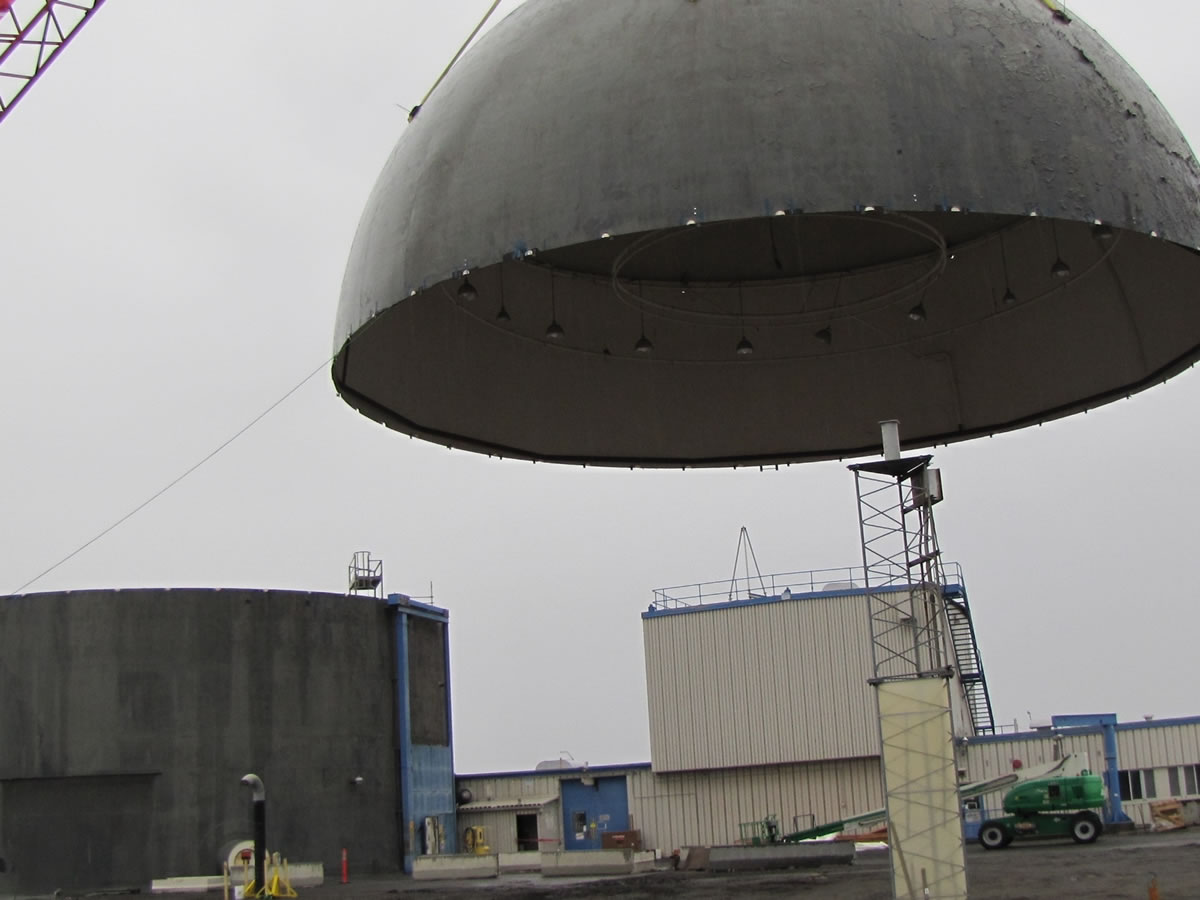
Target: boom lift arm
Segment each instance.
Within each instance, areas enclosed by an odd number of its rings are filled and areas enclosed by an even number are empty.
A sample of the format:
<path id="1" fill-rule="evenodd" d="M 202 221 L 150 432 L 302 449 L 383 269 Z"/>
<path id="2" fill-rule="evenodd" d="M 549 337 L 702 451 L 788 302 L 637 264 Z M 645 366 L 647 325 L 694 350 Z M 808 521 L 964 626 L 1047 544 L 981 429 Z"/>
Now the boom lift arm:
<path id="1" fill-rule="evenodd" d="M 106 0 L 0 0 L 0 123 L 4 120 L 15 105 L 26 93 Z"/>
<path id="2" fill-rule="evenodd" d="M 958 786 L 961 799 L 976 798 L 1021 783 L 1052 777 L 1077 776 L 1087 769 L 1087 757 L 1076 754 L 1067 754 L 1059 760 L 1013 771 L 990 779 Z M 843 831 L 847 826 L 864 824 L 886 820 L 887 810 L 881 808 L 778 837 L 779 842 L 790 843 L 817 839 Z"/>

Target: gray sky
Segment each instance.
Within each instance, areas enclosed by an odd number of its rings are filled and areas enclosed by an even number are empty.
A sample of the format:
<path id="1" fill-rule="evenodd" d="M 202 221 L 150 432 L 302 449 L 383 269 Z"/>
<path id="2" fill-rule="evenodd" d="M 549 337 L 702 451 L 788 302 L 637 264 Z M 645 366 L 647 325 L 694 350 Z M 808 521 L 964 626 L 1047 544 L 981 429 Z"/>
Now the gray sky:
<path id="1" fill-rule="evenodd" d="M 227 438 L 327 358 L 342 272 L 362 203 L 407 118 L 399 108 L 417 102 L 490 3 L 485 0 L 361 0 L 333 4 L 311 0 L 111 0 L 1 128 L 0 330 L 7 375 L 0 386 L 5 462 L 0 483 L 0 592 L 17 587 L 124 514 Z M 342 591 L 351 552 L 366 548 L 384 560 L 388 590 L 427 594 L 451 611 L 457 767 L 462 771 L 529 767 L 566 749 L 580 762 L 615 763 L 649 759 L 640 618 L 655 586 L 729 578 L 740 525 L 747 525 L 764 573 L 855 564 L 859 557 L 852 477 L 840 463 L 812 464 L 777 471 L 606 472 L 493 460 L 410 440 L 361 418 L 339 400 L 323 372 L 237 443 L 128 523 L 38 583 L 32 590 L 151 586 L 228 586 Z M 1037 429 L 936 450 L 948 493 L 937 519 L 945 556 L 963 563 L 998 719 L 1113 710 L 1123 718 L 1197 714 L 1191 649 L 1200 621 L 1188 560 L 1195 560 L 1200 380 L 1193 371 L 1131 400 Z M 1194 39 L 1200 12 L 1193 0 L 1075 0 L 1070 9 L 1098 29 L 1142 73 L 1196 147 L 1200 139 Z"/>

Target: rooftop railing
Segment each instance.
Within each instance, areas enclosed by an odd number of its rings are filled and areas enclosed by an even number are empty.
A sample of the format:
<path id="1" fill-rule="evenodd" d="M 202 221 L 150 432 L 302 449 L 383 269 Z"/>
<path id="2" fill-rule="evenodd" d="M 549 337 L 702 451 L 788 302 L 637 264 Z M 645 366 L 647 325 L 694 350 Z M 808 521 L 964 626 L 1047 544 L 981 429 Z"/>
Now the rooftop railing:
<path id="1" fill-rule="evenodd" d="M 867 587 L 862 566 L 856 566 L 771 574 L 758 574 L 734 577 L 729 579 L 660 588 L 654 590 L 653 609 L 673 609 L 697 607 L 709 604 L 745 601 L 761 598 L 794 596 L 837 590 L 863 590 Z M 957 563 L 949 563 L 944 566 L 947 584 L 959 584 L 965 589 L 961 566 Z"/>

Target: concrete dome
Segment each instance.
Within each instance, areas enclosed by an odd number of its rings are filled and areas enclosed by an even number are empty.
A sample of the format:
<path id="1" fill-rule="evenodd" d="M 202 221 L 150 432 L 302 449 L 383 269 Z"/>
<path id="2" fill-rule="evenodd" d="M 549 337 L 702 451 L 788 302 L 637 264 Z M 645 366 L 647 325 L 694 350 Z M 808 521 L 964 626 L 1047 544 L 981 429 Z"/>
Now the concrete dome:
<path id="1" fill-rule="evenodd" d="M 858 455 L 878 446 L 877 419 L 899 418 L 909 447 L 959 440 L 1059 417 L 1136 392 L 1191 365 L 1200 348 L 1200 180 L 1195 159 L 1175 124 L 1138 75 L 1081 20 L 1064 21 L 1035 0 L 859 0 L 837 4 L 810 0 L 528 0 L 469 51 L 403 134 L 369 199 L 351 254 L 337 318 L 334 381 L 346 402 L 389 427 L 446 445 L 506 456 L 585 464 L 659 466 L 758 464 Z"/>

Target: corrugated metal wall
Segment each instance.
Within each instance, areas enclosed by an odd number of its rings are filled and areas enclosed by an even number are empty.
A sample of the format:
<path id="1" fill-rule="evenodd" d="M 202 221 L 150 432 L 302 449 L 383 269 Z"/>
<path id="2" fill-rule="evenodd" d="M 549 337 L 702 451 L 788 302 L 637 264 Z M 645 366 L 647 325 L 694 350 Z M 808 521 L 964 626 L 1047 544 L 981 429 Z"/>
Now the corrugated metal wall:
<path id="1" fill-rule="evenodd" d="M 459 812 L 460 848 L 462 834 L 469 826 L 482 826 L 485 830 L 485 840 L 492 853 L 517 853 L 517 815 L 538 814 L 538 831 L 540 848 L 547 851 L 561 849 L 561 823 L 560 803 L 556 801 L 537 809 Z"/>
<path id="2" fill-rule="evenodd" d="M 1200 764 L 1200 722 L 1188 722 L 1180 725 L 1157 724 L 1146 727 L 1117 728 L 1118 757 L 1120 769 L 1149 768 Z"/>
<path id="3" fill-rule="evenodd" d="M 652 761 L 655 771 L 695 770 L 876 756 L 879 748 L 874 696 L 867 681 L 872 675 L 870 632 L 864 595 L 820 597 L 692 611 L 682 614 L 643 618 Z"/>
<path id="4" fill-rule="evenodd" d="M 695 845 L 733 844 L 740 838 L 738 825 L 774 814 L 785 832 L 791 830 L 797 815 L 803 828 L 883 807 L 884 803 L 878 758 L 688 773 L 657 774 L 644 767 L 624 770 L 628 785 L 630 828 L 641 831 L 644 847 L 669 853 L 672 849 Z M 579 771 L 568 771 L 547 776 L 522 774 L 459 779 L 459 786 L 469 788 L 477 800 L 558 795 L 560 778 L 578 779 Z M 515 811 L 459 813 L 459 826 L 484 825 L 489 845 L 495 853 L 516 850 Z M 540 838 L 560 838 L 562 825 L 559 802 L 546 805 L 538 824 Z M 607 770 L 605 776 L 622 774 L 621 770 Z M 552 843 L 542 843 L 547 850 L 557 847 Z"/>
<path id="5" fill-rule="evenodd" d="M 1017 738 L 1000 741 L 968 742 L 965 753 L 966 782 L 977 782 L 1007 774 L 1013 770 L 1012 761 L 1019 758 L 1025 768 L 1055 761 L 1055 736 L 1047 735 Z M 1061 753 L 1086 755 L 1090 769 L 1098 773 L 1102 771 L 1105 763 L 1102 734 L 1064 733 L 1062 737 Z M 1003 797 L 1010 787 L 982 797 L 984 807 L 998 815 L 1002 809 Z"/>
<path id="6" fill-rule="evenodd" d="M 1127 800 L 1123 802 L 1124 811 L 1139 825 L 1150 826 L 1153 822 L 1150 805 L 1153 800 L 1173 799 L 1193 799 L 1200 797 L 1200 793 L 1189 791 L 1187 778 L 1180 772 L 1175 773 L 1181 790 L 1172 793 L 1169 769 L 1200 765 L 1200 722 L 1190 720 L 1171 725 L 1166 721 L 1145 726 L 1117 728 L 1117 737 L 1119 768 L 1123 770 L 1153 770 L 1154 797 L 1145 797 L 1140 800 Z"/>
<path id="7" fill-rule="evenodd" d="M 1122 727 L 1117 729 L 1118 767 L 1122 770 L 1143 770 L 1143 788 L 1146 784 L 1144 771 L 1152 771 L 1155 796 L 1123 801 L 1123 811 L 1139 826 L 1153 825 L 1150 805 L 1153 799 L 1200 799 L 1200 792 L 1188 792 L 1188 780 L 1180 770 L 1175 773 L 1180 790 L 1172 793 L 1170 771 L 1179 767 L 1200 765 L 1200 719 L 1175 722 L 1165 721 L 1148 726 Z M 1012 758 L 1021 759 L 1027 767 L 1053 760 L 1055 736 L 1049 735 L 1001 741 L 970 743 L 965 754 L 969 781 L 978 781 L 1010 771 Z M 1076 733 L 1060 731 L 1063 753 L 1086 753 L 1091 771 L 1101 773 L 1105 765 L 1102 733 Z M 985 806 L 997 813 L 1001 807 L 1004 790 L 984 797 Z"/>
<path id="8" fill-rule="evenodd" d="M 487 843 L 493 852 L 517 852 L 516 816 L 538 812 L 539 838 L 544 839 L 541 845 L 542 849 L 551 850 L 561 849 L 562 822 L 559 801 L 547 804 L 539 810 L 529 809 L 498 811 L 459 811 L 458 824 L 460 835 L 469 826 L 484 826 Z M 560 796 L 560 771 L 546 773 L 516 773 L 512 775 L 490 775 L 479 777 L 460 777 L 457 781 L 458 789 L 467 788 L 475 801 L 510 800 L 530 802 L 538 799 Z M 575 772 L 568 777 L 579 777 Z"/>
<path id="9" fill-rule="evenodd" d="M 664 853 L 686 846 L 732 844 L 739 839 L 739 823 L 760 820 L 770 814 L 776 815 L 785 833 L 793 829 L 794 816 L 802 816 L 799 826 L 804 828 L 882 807 L 884 803 L 879 762 L 878 758 L 692 773 L 655 773 L 649 770 L 636 770 L 629 775 L 631 827 L 642 831 L 643 846 L 660 848 Z"/>
<path id="10" fill-rule="evenodd" d="M 646 767 L 603 769 L 604 776 L 625 775 L 628 783 L 630 827 L 642 832 L 643 846 L 668 853 L 676 847 L 735 843 L 740 838 L 738 825 L 775 814 L 785 831 L 793 827 L 794 817 L 803 816 L 799 826 L 833 821 L 884 806 L 879 759 L 871 758 L 687 772 L 655 772 Z M 1056 738 L 1061 737 L 1061 752 L 1086 755 L 1091 771 L 1100 772 L 1104 765 L 1103 734 L 1065 731 L 1056 734 L 1015 736 L 1011 739 L 970 741 L 960 754 L 968 783 L 1012 772 L 1012 760 L 1020 759 L 1026 768 L 1054 761 Z M 1167 767 L 1200 764 L 1200 720 L 1117 731 L 1121 769 L 1155 769 L 1158 799 L 1169 797 Z M 547 772 L 459 778 L 459 786 L 469 788 L 477 800 L 525 799 L 560 796 L 560 780 L 580 778 L 579 769 Z M 516 811 L 460 813 L 460 827 L 484 825 L 493 852 L 516 851 Z M 539 837 L 561 839 L 562 820 L 559 802 L 544 805 L 539 816 Z M 1149 800 L 1124 803 L 1125 810 L 1138 824 L 1150 825 Z M 999 813 L 1005 789 L 983 797 L 984 807 Z"/>
<path id="11" fill-rule="evenodd" d="M 1018 759 L 1027 767 L 1053 762 L 1055 758 L 1055 736 L 1046 735 L 1015 738 L 1010 740 L 968 742 L 966 753 L 968 781 L 979 781 L 1012 772 L 1011 760 Z M 1090 767 L 1095 771 L 1101 770 L 1104 764 L 1103 739 L 1101 734 L 1066 733 L 1062 735 L 1062 753 L 1087 754 Z"/>
<path id="12" fill-rule="evenodd" d="M 477 776 L 461 776 L 456 780 L 459 790 L 467 788 L 475 801 L 525 800 L 561 795 L 559 784 L 564 772 L 571 772 L 570 778 L 578 777 L 578 770 L 551 770 L 546 773 L 539 772 L 535 773 L 521 772 L 509 774 L 502 773 Z"/>

